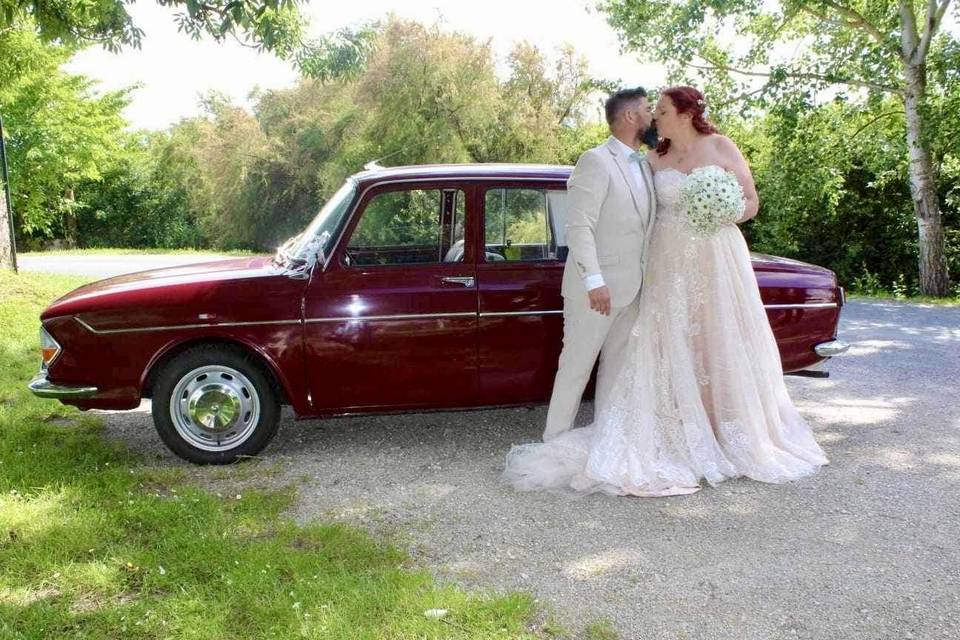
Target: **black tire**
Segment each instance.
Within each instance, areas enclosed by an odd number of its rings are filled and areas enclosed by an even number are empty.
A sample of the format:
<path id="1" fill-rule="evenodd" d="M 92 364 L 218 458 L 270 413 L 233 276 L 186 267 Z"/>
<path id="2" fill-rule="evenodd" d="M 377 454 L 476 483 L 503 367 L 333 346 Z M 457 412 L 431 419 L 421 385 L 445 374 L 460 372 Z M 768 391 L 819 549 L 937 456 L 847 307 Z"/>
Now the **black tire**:
<path id="1" fill-rule="evenodd" d="M 183 459 L 196 464 L 228 464 L 260 452 L 276 434 L 280 415 L 280 399 L 269 372 L 241 349 L 222 345 L 205 345 L 192 348 L 174 357 L 158 373 L 153 389 L 152 416 L 159 436 L 172 452 Z M 172 405 L 174 393 L 179 397 L 176 406 Z"/>

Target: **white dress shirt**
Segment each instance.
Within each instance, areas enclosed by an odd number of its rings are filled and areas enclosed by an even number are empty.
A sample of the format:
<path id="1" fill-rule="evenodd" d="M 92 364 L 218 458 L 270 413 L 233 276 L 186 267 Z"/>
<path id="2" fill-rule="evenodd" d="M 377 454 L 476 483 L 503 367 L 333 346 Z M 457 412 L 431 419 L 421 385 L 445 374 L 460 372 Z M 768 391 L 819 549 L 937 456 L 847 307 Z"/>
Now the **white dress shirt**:
<path id="1" fill-rule="evenodd" d="M 643 182 L 642 174 L 639 162 L 632 159 L 635 150 L 614 136 L 614 140 L 619 147 L 626 160 L 632 178 L 635 182 L 635 186 L 642 188 Z M 602 273 L 586 275 L 583 279 L 585 286 L 588 291 L 604 286 L 605 284 Z"/>

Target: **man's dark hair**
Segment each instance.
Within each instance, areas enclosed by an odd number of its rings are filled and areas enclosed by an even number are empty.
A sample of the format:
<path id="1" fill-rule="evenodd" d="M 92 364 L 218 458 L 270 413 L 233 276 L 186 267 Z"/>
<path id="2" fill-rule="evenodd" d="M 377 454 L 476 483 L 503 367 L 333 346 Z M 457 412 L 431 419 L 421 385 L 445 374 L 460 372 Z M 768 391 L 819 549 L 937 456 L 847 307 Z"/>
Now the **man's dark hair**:
<path id="1" fill-rule="evenodd" d="M 647 91 L 642 87 L 636 87 L 634 88 L 622 89 L 611 95 L 607 100 L 605 104 L 605 114 L 608 124 L 612 126 L 624 108 L 637 99 L 647 97 Z"/>

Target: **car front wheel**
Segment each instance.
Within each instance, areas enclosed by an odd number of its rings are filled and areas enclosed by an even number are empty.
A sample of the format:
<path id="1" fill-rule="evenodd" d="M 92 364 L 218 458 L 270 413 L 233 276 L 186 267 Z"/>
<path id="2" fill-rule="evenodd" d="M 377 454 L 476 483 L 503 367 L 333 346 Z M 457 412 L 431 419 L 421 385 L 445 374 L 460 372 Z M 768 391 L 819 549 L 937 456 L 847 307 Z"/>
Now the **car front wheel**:
<path id="1" fill-rule="evenodd" d="M 279 397 L 268 376 L 258 364 L 240 350 L 222 346 L 202 346 L 185 351 L 165 365 L 154 387 L 152 414 L 156 428 L 162 440 L 178 456 L 191 462 L 202 464 L 227 464 L 261 451 L 275 435 L 280 415 Z"/>

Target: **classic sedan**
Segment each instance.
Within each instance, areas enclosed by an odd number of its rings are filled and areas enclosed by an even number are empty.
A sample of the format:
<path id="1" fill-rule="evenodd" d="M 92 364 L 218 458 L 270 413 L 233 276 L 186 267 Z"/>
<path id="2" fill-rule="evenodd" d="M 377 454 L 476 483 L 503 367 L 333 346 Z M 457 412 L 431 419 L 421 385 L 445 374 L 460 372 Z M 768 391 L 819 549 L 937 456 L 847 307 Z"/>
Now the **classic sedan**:
<path id="1" fill-rule="evenodd" d="M 176 455 L 196 463 L 228 463 L 258 453 L 275 435 L 283 403 L 301 419 L 350 414 L 535 404 L 548 400 L 563 338 L 561 280 L 565 259 L 566 183 L 571 167 L 487 164 L 372 168 L 350 177 L 301 234 L 287 242 L 273 257 L 247 257 L 125 275 L 82 286 L 51 304 L 41 315 L 42 370 L 30 384 L 33 393 L 85 409 L 132 409 L 151 397 L 154 422 L 161 438 Z M 844 295 L 832 271 L 797 261 L 754 254 L 754 268 L 786 372 L 803 372 L 846 348 L 835 336 Z"/>

